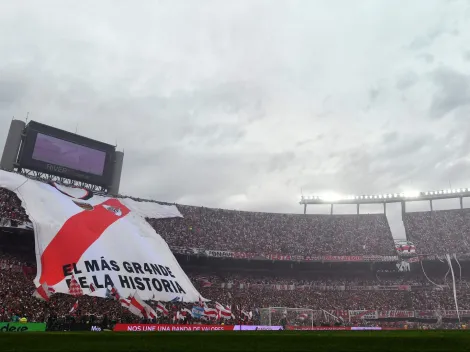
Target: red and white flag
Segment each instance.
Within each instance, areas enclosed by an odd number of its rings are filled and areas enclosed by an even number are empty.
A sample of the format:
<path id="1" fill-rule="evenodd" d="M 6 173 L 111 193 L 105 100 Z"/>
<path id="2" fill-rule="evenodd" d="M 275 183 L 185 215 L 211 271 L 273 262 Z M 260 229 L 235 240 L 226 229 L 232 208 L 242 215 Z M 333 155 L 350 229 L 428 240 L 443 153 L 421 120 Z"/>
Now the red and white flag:
<path id="1" fill-rule="evenodd" d="M 130 300 L 125 298 L 121 298 L 119 301 L 122 307 L 127 308 L 129 308 L 130 304 Z"/>
<path id="2" fill-rule="evenodd" d="M 159 302 L 157 302 L 157 306 L 156 307 L 157 311 L 161 313 L 165 316 L 168 316 L 169 315 L 169 311 L 168 311 L 163 303 Z"/>
<path id="3" fill-rule="evenodd" d="M 130 299 L 129 303 L 130 303 L 129 307 L 128 308 L 130 312 L 138 316 L 147 318 L 147 314 L 145 308 L 145 302 L 138 296 L 137 291 Z"/>
<path id="4" fill-rule="evenodd" d="M 201 286 L 205 288 L 207 287 L 211 287 L 212 285 L 212 283 L 206 278 L 200 278 Z"/>
<path id="5" fill-rule="evenodd" d="M 72 276 L 72 280 L 70 282 L 69 290 L 69 294 L 73 296 L 81 296 L 83 295 L 83 291 L 76 279 Z"/>
<path id="6" fill-rule="evenodd" d="M 54 291 L 53 290 L 53 289 L 48 287 L 47 283 L 43 283 L 43 284 L 36 288 L 36 289 L 33 294 L 33 296 L 41 300 L 48 301 L 49 301 L 50 297 Z"/>
<path id="7" fill-rule="evenodd" d="M 111 279 L 122 296 L 126 297 L 135 291 L 135 284 L 128 275 L 120 281 L 118 275 L 124 271 L 123 262 L 132 263 L 133 271 L 138 274 L 143 282 L 148 282 L 138 294 L 146 300 L 155 295 L 155 300 L 170 301 L 177 295 L 185 302 L 197 302 L 200 295 L 182 269 L 165 241 L 144 218 L 152 214 L 152 218 L 163 218 L 182 217 L 176 206 L 140 202 L 127 198 L 114 198 L 101 196 L 84 189 L 67 187 L 55 184 L 48 184 L 28 179 L 21 175 L 0 170 L 0 186 L 5 188 L 21 196 L 22 205 L 34 223 L 36 247 L 37 276 L 34 281 L 36 288 L 46 282 L 59 293 L 71 294 L 67 283 L 70 274 L 80 275 L 81 283 L 94 284 L 97 291 L 92 294 L 97 297 L 105 297 L 106 291 L 98 289 L 107 286 Z M 167 281 L 168 287 L 161 280 L 164 275 Z"/>
<path id="8" fill-rule="evenodd" d="M 72 307 L 69 312 L 69 314 L 71 314 L 77 311 L 79 306 L 79 301 L 77 300 Z"/>
<path id="9" fill-rule="evenodd" d="M 91 292 L 95 292 L 96 290 L 96 289 L 93 283 L 92 282 L 89 286 Z"/>
<path id="10" fill-rule="evenodd" d="M 131 313 L 135 314 L 135 315 L 149 319 L 157 318 L 157 314 L 153 308 L 146 303 L 145 303 L 143 299 L 141 299 L 137 292 L 130 298 L 129 303 L 127 307 Z M 121 303 L 124 307 L 126 305 L 122 303 Z"/>
<path id="11" fill-rule="evenodd" d="M 246 310 L 241 310 L 241 314 L 244 316 L 245 320 L 250 320 L 252 319 L 252 315 L 253 315 L 251 311 L 250 312 L 244 311 Z"/>
<path id="12" fill-rule="evenodd" d="M 217 302 L 216 303 L 216 308 L 218 312 L 218 318 L 221 319 L 228 319 L 232 318 L 232 314 L 231 309 L 229 306 L 224 306 L 221 304 Z"/>
<path id="13" fill-rule="evenodd" d="M 115 298 L 114 299 L 119 301 L 121 297 L 119 293 L 118 292 L 117 288 L 113 286 L 110 291 L 111 292 L 111 296 Z"/>
<path id="14" fill-rule="evenodd" d="M 205 307 L 204 310 L 204 315 L 211 318 L 217 318 L 219 314 L 217 309 Z"/>

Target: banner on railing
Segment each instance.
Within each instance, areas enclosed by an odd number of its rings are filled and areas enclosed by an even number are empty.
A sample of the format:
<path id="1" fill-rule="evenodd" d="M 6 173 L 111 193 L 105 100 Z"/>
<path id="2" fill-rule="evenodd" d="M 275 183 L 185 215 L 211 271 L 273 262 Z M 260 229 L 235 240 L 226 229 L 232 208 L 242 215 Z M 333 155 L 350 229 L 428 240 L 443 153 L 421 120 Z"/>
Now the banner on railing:
<path id="1" fill-rule="evenodd" d="M 377 319 L 378 313 L 376 310 L 349 310 L 349 314 L 350 320 L 369 319 Z"/>
<path id="2" fill-rule="evenodd" d="M 172 246 L 171 249 L 175 254 L 190 255 L 203 256 L 219 258 L 246 259 L 268 260 L 277 261 L 317 262 L 394 262 L 398 261 L 398 256 L 381 256 L 377 255 L 357 256 L 335 256 L 331 255 L 323 256 L 312 256 L 290 255 L 275 254 L 257 253 L 237 252 L 214 250 L 210 250 L 198 248 L 192 248 Z"/>
<path id="3" fill-rule="evenodd" d="M 411 290 L 411 286 L 409 285 L 389 285 L 385 286 L 376 286 L 377 288 L 377 290 L 386 290 L 403 291 L 409 291 Z"/>
<path id="4" fill-rule="evenodd" d="M 268 330 L 282 330 L 282 326 L 278 326 L 234 325 L 184 325 L 162 324 L 116 324 L 113 331 L 117 331 L 138 332 L 174 332 L 197 331 L 203 332 L 206 331 L 245 331 Z"/>
<path id="5" fill-rule="evenodd" d="M 240 289 L 265 289 L 267 288 L 284 291 L 293 290 L 300 290 L 323 291 L 411 291 L 411 285 L 399 285 L 377 286 L 346 286 L 342 285 L 336 286 L 312 285 L 298 285 L 276 284 L 240 283 L 236 285 Z M 221 283 L 220 286 L 222 288 L 230 288 L 234 285 L 231 283 Z"/>
<path id="6" fill-rule="evenodd" d="M 412 318 L 415 316 L 415 312 L 413 311 L 399 310 L 392 310 L 390 311 L 378 311 L 378 319 L 391 318 Z"/>

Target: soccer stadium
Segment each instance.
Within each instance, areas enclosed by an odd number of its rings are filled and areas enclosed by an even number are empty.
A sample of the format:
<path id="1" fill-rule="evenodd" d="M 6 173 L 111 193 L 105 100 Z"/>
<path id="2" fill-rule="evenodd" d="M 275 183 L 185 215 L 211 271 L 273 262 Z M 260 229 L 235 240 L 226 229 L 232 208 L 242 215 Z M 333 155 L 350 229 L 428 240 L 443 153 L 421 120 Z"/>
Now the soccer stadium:
<path id="1" fill-rule="evenodd" d="M 405 1 L 373 0 L 170 0 L 31 1 L 0 1 L 0 338 L 0 351 L 101 351 L 265 351 L 470 351 L 470 119 L 470 0 L 423 0 Z"/>
<path id="2" fill-rule="evenodd" d="M 470 211 L 466 209 L 406 212 L 406 204 L 418 200 L 434 201 L 447 198 L 462 199 L 470 194 L 468 189 L 457 189 L 376 195 L 340 196 L 305 196 L 300 199 L 305 214 L 266 213 L 218 209 L 165 203 L 118 195 L 124 155 L 110 146 L 33 121 L 12 120 L 1 162 L 0 180 L 1 250 L 0 330 L 7 332 L 21 331 L 70 332 L 145 333 L 149 334 L 188 331 L 208 331 L 213 334 L 235 331 L 277 330 L 302 332 L 323 331 L 326 335 L 332 331 L 418 330 L 465 330 L 470 317 L 469 254 Z M 398 241 L 393 238 L 386 214 L 386 204 L 400 202 L 407 238 Z M 360 214 L 360 205 L 379 202 L 384 208 L 384 214 Z M 334 215 L 334 206 L 342 203 L 356 205 L 357 214 Z M 325 203 L 331 206 L 331 214 L 310 214 L 307 207 Z M 96 182 L 88 178 L 89 174 L 96 178 Z"/>

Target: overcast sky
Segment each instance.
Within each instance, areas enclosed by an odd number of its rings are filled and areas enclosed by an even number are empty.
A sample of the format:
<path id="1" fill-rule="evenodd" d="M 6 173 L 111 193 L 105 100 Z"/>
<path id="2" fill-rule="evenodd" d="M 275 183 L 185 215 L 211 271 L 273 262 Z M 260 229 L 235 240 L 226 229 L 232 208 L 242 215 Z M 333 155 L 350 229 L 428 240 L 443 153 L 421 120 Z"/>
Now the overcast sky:
<path id="1" fill-rule="evenodd" d="M 121 187 L 122 193 L 180 203 L 263 211 L 300 212 L 299 195 L 332 191 L 350 194 L 403 191 L 409 189 L 429 190 L 470 185 L 470 1 L 407 0 L 203 1 L 199 0 L 175 1 L 34 1 L 0 1 L 0 145 L 4 144 L 11 117 L 24 118 L 29 110 L 31 119 L 72 131 L 113 144 L 117 141 L 119 150 L 125 149 L 125 162 Z"/>

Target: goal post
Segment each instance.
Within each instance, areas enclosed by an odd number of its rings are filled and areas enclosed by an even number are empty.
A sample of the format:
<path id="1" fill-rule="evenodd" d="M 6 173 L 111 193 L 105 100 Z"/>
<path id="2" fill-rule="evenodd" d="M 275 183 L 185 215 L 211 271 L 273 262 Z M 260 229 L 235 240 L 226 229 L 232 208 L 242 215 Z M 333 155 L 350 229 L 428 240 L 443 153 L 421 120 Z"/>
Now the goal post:
<path id="1" fill-rule="evenodd" d="M 313 327 L 317 321 L 321 320 L 324 312 L 315 310 L 303 308 L 275 307 L 269 307 L 267 308 L 260 308 L 260 324 L 267 326 L 277 326 L 281 325 L 281 320 L 285 317 L 287 321 L 287 325 L 292 326 L 298 326 Z"/>

